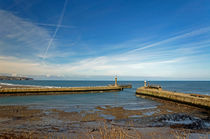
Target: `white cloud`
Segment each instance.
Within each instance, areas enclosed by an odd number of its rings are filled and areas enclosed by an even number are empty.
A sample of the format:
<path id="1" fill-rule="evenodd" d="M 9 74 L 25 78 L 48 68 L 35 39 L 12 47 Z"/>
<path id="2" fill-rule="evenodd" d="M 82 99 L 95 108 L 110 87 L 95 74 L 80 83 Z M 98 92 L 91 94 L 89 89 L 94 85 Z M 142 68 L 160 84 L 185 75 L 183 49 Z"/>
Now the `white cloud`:
<path id="1" fill-rule="evenodd" d="M 3 55 L 11 55 L 19 57 L 25 57 L 29 58 L 34 59 L 37 54 L 39 53 L 43 53 L 47 46 L 48 42 L 51 37 L 49 33 L 49 31 L 47 31 L 43 28 L 39 27 L 28 21 L 24 19 L 14 15 L 13 13 L 7 11 L 1 10 L 0 11 L 0 54 Z"/>
<path id="2" fill-rule="evenodd" d="M 199 35 L 206 33 L 209 33 L 210 31 L 210 27 L 204 27 L 206 28 L 201 28 L 197 30 L 194 30 L 190 32 L 180 34 L 166 39 L 161 41 L 157 42 L 147 45 L 144 46 L 130 51 L 131 53 L 137 51 L 139 51 L 153 47 L 163 45 L 167 43 L 175 41 L 181 39 L 194 36 Z"/>
<path id="3" fill-rule="evenodd" d="M 78 76 L 82 77 L 101 76 L 113 76 L 116 74 L 120 76 L 134 76 L 136 77 L 141 76 L 155 78 L 159 78 L 159 77 L 167 79 L 170 78 L 175 78 L 180 77 L 179 79 L 190 77 L 193 79 L 193 77 L 202 77 L 209 78 L 209 74 L 206 70 L 202 70 L 202 68 L 196 70 L 192 64 L 197 57 L 192 58 L 186 57 L 174 57 L 170 59 L 160 60 L 159 59 L 155 60 L 141 60 L 136 57 L 130 57 L 128 56 L 126 61 L 125 55 L 117 55 L 113 56 L 105 56 L 85 59 L 77 62 L 71 63 L 60 64 L 44 63 L 36 61 L 21 59 L 13 57 L 6 57 L 0 56 L 0 73 L 6 73 L 11 74 L 15 73 L 18 75 L 48 76 L 66 77 L 64 78 L 72 79 L 69 77 L 74 77 Z M 150 57 L 149 53 L 148 55 L 145 55 L 146 59 Z M 124 62 L 120 61 L 121 58 L 124 58 Z M 198 73 L 197 71 L 203 71 L 202 73 Z"/>
<path id="4" fill-rule="evenodd" d="M 163 73 L 161 67 L 165 66 L 164 69 L 168 70 L 167 65 L 176 63 L 180 61 L 180 59 L 174 59 L 170 61 L 150 62 L 137 62 L 132 64 L 128 63 L 127 62 L 122 64 L 115 60 L 115 57 L 102 57 L 86 59 L 79 62 L 67 64 L 57 64 L 41 63 L 33 61 L 26 60 L 14 58 L 15 57 L 0 57 L 0 64 L 2 68 L 0 69 L 0 73 L 8 73 L 10 74 L 15 73 L 23 75 L 46 75 L 63 76 L 86 75 L 90 76 L 101 75 L 112 76 L 116 74 L 123 76 L 143 76 L 141 75 L 148 76 L 156 76 L 156 73 L 158 73 L 158 76 L 165 76 L 166 72 Z"/>

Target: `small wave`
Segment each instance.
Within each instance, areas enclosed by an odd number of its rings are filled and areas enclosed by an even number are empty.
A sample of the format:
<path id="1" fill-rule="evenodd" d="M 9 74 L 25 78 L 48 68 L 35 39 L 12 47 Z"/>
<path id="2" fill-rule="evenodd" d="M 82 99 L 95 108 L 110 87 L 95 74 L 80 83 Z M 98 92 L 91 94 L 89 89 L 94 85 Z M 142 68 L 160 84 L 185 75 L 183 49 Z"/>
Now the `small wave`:
<path id="1" fill-rule="evenodd" d="M 6 83 L 1 83 L 0 81 L 0 85 L 3 85 L 12 86 L 16 84 Z"/>
<path id="2" fill-rule="evenodd" d="M 48 88 L 60 88 L 62 87 L 50 86 L 46 86 L 32 85 L 19 84 L 5 83 L 0 82 L 0 85 L 11 86 L 21 86 L 25 87 L 23 86 L 30 87 L 35 87 Z"/>

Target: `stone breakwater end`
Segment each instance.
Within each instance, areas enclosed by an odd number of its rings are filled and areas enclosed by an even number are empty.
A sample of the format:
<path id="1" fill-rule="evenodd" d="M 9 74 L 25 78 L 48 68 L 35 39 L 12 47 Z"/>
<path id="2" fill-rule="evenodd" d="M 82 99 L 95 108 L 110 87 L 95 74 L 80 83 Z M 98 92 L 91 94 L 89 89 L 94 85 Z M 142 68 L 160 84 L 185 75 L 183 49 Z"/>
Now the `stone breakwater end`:
<path id="1" fill-rule="evenodd" d="M 132 88 L 132 85 L 128 84 L 129 85 L 118 85 L 119 87 L 126 88 Z"/>
<path id="2" fill-rule="evenodd" d="M 132 86 L 133 85 L 129 84 L 118 85 L 120 84 L 116 85 L 119 87 L 126 88 L 132 88 Z M 110 86 L 116 86 L 114 85 L 107 85 Z"/>
<path id="3" fill-rule="evenodd" d="M 45 94 L 68 94 L 85 93 L 102 92 L 106 92 L 119 91 L 123 90 L 123 88 L 119 86 L 97 86 L 95 87 L 70 87 L 52 88 L 43 88 L 39 87 L 33 88 L 6 88 L 0 89 L 0 95 L 28 95 Z"/>
<path id="4" fill-rule="evenodd" d="M 164 90 L 160 89 L 154 89 L 146 87 L 141 87 L 136 90 L 136 94 L 141 95 L 145 95 L 155 97 L 172 101 L 174 101 L 187 104 L 192 105 L 209 109 L 210 107 L 210 96 L 206 95 L 190 94 L 174 92 Z"/>

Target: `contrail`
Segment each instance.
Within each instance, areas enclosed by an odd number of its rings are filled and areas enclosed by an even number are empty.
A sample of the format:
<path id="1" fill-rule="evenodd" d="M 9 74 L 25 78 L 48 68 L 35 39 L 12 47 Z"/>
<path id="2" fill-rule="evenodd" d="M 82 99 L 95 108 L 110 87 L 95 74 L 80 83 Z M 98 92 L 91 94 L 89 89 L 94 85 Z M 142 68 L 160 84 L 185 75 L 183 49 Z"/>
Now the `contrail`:
<path id="1" fill-rule="evenodd" d="M 33 23 L 35 24 L 43 26 L 56 27 L 57 27 L 57 24 L 53 24 L 39 23 Z M 76 28 L 73 26 L 65 25 L 61 25 L 58 27 L 63 28 Z"/>
<path id="2" fill-rule="evenodd" d="M 46 50 L 44 54 L 43 59 L 45 59 L 45 58 L 52 43 L 61 25 L 63 18 L 66 8 L 68 1 L 69 0 L 65 0 L 65 1 L 62 12 L 59 19 L 57 26 L 53 35 L 49 42 Z"/>

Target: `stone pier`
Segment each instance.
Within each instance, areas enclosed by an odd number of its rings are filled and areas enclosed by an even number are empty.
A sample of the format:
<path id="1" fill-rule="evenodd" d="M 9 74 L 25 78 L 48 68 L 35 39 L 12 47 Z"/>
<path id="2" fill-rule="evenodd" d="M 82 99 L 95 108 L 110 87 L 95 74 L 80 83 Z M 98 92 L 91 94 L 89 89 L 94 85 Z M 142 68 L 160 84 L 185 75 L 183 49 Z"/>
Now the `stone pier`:
<path id="1" fill-rule="evenodd" d="M 48 94 L 69 94 L 84 93 L 103 92 L 108 92 L 119 91 L 123 90 L 123 88 L 119 86 L 98 86 L 96 87 L 67 87 L 55 88 L 57 87 L 51 88 L 42 87 L 30 88 L 8 88 L 0 89 L 0 96 L 7 95 L 31 95 Z"/>
<path id="2" fill-rule="evenodd" d="M 172 101 L 174 101 L 187 104 L 196 106 L 200 107 L 204 107 L 209 109 L 210 107 L 210 96 L 206 95 L 192 94 L 182 93 L 174 92 L 163 90 L 162 90 L 160 86 L 160 88 L 141 87 L 136 90 L 136 94 L 141 95 L 145 95 L 155 97 Z"/>

